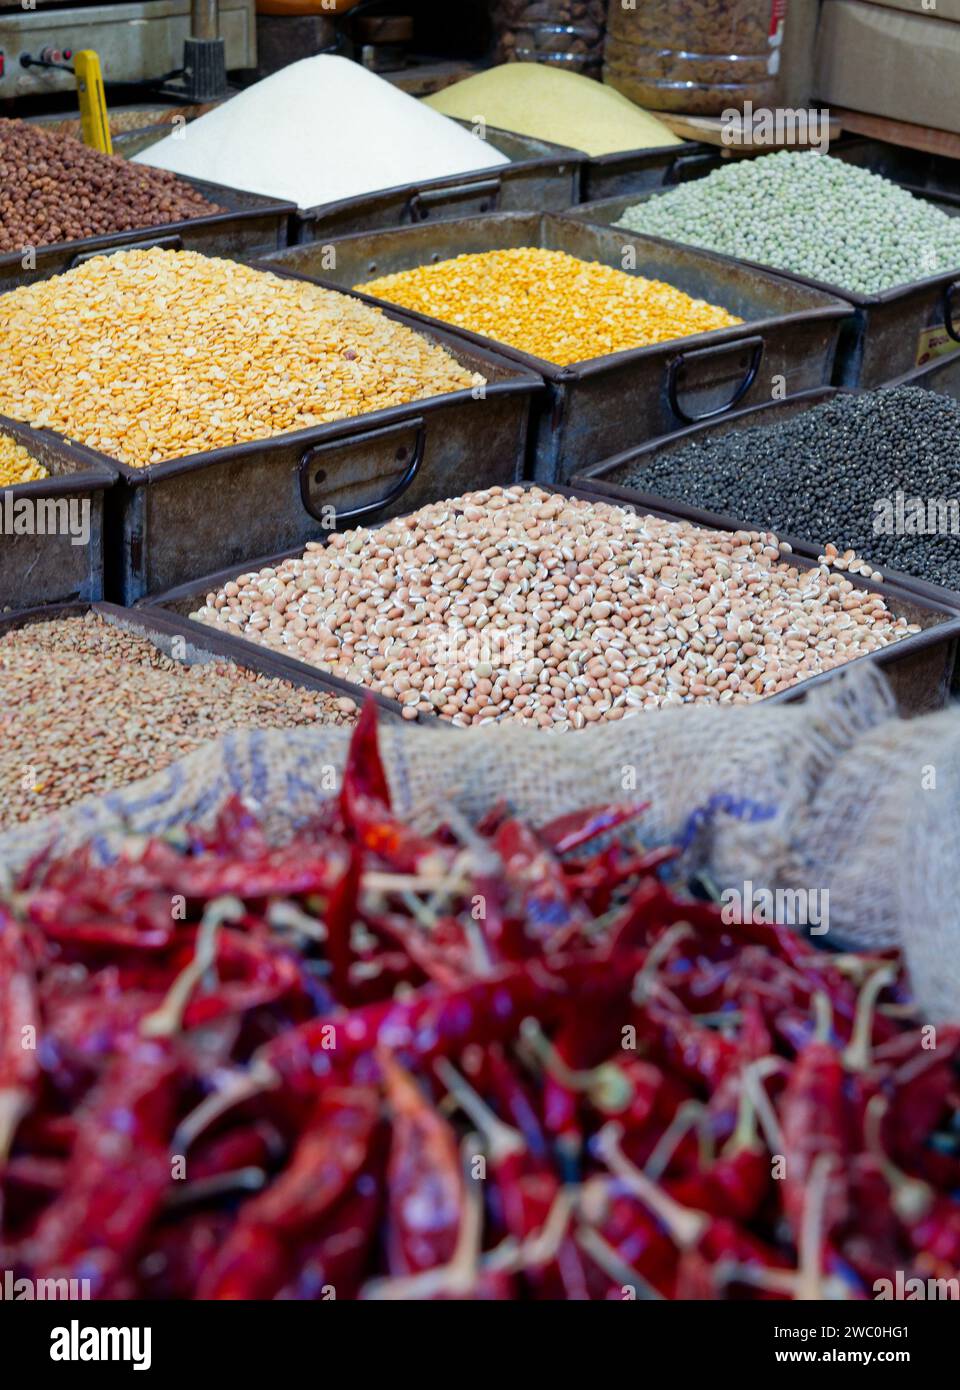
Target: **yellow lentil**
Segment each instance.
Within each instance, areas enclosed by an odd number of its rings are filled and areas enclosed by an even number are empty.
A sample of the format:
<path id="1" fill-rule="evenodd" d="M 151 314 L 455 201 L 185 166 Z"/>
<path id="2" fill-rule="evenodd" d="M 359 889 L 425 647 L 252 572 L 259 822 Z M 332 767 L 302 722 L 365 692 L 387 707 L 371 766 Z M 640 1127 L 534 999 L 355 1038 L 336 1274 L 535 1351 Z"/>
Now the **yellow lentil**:
<path id="1" fill-rule="evenodd" d="M 460 365 L 445 349 L 373 308 L 334 291 L 200 254 L 150 248 L 95 258 L 62 275 L 0 295 L 0 413 L 52 429 L 138 468 L 170 458 L 247 442 L 482 384 L 483 378 Z"/>
<path id="2" fill-rule="evenodd" d="M 42 465 L 20 444 L 8 435 L 0 434 L 0 487 L 7 487 L 48 477 L 48 470 Z"/>
<path id="3" fill-rule="evenodd" d="M 381 277 L 355 287 L 364 292 L 483 335 L 560 366 L 629 349 L 742 323 L 725 309 L 691 297 L 670 284 L 633 275 L 597 262 L 584 262 L 564 252 L 533 247 L 520 247 L 470 254 Z"/>

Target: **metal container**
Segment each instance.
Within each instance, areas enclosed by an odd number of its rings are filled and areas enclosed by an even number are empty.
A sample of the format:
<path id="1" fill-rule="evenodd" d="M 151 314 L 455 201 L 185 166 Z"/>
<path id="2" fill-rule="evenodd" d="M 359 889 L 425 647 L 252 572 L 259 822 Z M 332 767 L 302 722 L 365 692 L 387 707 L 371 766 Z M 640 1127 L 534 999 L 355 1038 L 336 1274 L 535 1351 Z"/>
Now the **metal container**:
<path id="1" fill-rule="evenodd" d="M 47 430 L 35 430 L 0 415 L 0 433 L 12 436 L 48 470 L 50 477 L 0 489 L 0 613 L 73 599 L 98 600 L 103 594 L 104 572 L 103 500 L 116 481 L 116 473 L 89 449 L 67 444 Z"/>
<path id="2" fill-rule="evenodd" d="M 924 361 L 930 351 L 952 341 L 960 350 L 960 266 L 917 281 L 868 295 L 787 271 L 738 258 L 723 256 L 724 260 L 749 270 L 772 274 L 848 302 L 852 312 L 841 334 L 833 377 L 834 385 L 849 387 L 872 387 L 882 385 Z M 669 191 L 660 190 L 585 203 L 565 214 L 569 218 L 599 227 L 612 227 L 629 207 Z M 960 216 L 960 202 L 936 193 L 915 191 L 915 195 L 953 216 Z M 650 237 L 665 246 L 686 244 Z M 619 235 L 633 235 L 624 229 L 616 228 Z M 699 170 L 698 177 L 711 171 L 709 167 Z"/>
<path id="3" fill-rule="evenodd" d="M 945 358 L 935 359 L 887 384 L 890 389 L 903 386 L 915 386 L 949 396 L 960 400 L 960 355 L 953 355 Z"/>
<path id="4" fill-rule="evenodd" d="M 488 379 L 483 391 L 466 389 L 256 441 L 174 459 L 139 468 L 94 454 L 120 474 L 107 510 L 106 596 L 127 604 L 217 568 L 244 563 L 251 556 L 295 546 L 372 517 L 384 519 L 443 496 L 478 487 L 512 483 L 523 474 L 528 443 L 531 400 L 543 391 L 541 378 L 490 351 L 481 349 L 440 328 L 424 335 L 444 345 L 460 363 Z M 388 316 L 422 333 L 421 323 L 393 308 Z"/>
<path id="5" fill-rule="evenodd" d="M 298 211 L 292 223 L 291 243 L 310 243 L 338 236 L 477 214 L 528 210 L 549 211 L 566 209 L 580 201 L 580 171 L 585 156 L 580 152 L 532 137 L 488 127 L 484 138 L 512 162 L 483 170 L 394 187 Z M 457 124 L 471 130 L 471 122 L 457 120 Z"/>
<path id="6" fill-rule="evenodd" d="M 93 256 L 153 246 L 176 250 L 186 249 L 229 258 L 266 254 L 288 245 L 290 217 L 295 211 L 295 204 L 182 176 L 178 176 L 214 203 L 224 208 L 223 212 L 146 228 L 100 235 L 34 249 L 0 254 L 0 292 L 63 273 Z"/>
<path id="7" fill-rule="evenodd" d="M 586 202 L 627 194 L 635 194 L 674 185 L 698 174 L 704 166 L 712 169 L 717 161 L 715 147 L 694 141 L 684 141 L 678 144 L 626 151 L 619 151 L 599 156 L 585 157 L 581 172 L 581 201 Z"/>
<path id="8" fill-rule="evenodd" d="M 832 156 L 867 169 L 903 186 L 913 193 L 938 195 L 960 204 L 960 160 L 905 147 L 866 137 L 845 135 L 839 141 L 831 143 L 830 152 Z"/>
<path id="9" fill-rule="evenodd" d="M 915 714 L 942 708 L 948 697 L 960 633 L 960 598 L 929 586 L 911 590 L 889 580 L 878 583 L 864 579 L 859 586 L 882 595 L 890 611 L 925 629 L 882 650 L 856 659 L 880 666 L 889 678 L 903 714 Z M 649 506 L 640 504 L 637 495 L 590 481 L 592 485 L 546 489 L 591 501 L 627 505 L 635 510 L 672 520 L 688 520 L 717 529 L 734 531 L 742 528 L 742 522 L 718 517 L 657 498 Z M 171 613 L 189 623 L 189 613 L 205 603 L 207 594 L 236 576 L 239 571 L 233 568 L 151 598 L 142 605 L 152 617 L 158 612 Z M 802 699 L 811 688 L 833 678 L 836 672 L 826 672 L 766 699 L 780 703 Z M 308 672 L 316 669 L 289 657 L 277 655 L 272 657 L 286 671 Z M 298 553 L 300 549 L 262 558 L 245 567 L 249 570 L 269 566 Z M 802 569 L 816 566 L 815 552 L 808 546 L 805 553 L 797 553 L 791 560 Z M 358 701 L 370 692 L 364 687 L 340 681 L 346 694 Z M 244 638 L 231 636 L 223 640 L 245 650 L 257 645 Z M 446 726 L 448 721 L 434 714 L 418 715 L 418 719 Z M 400 702 L 378 696 L 378 702 L 400 714 Z M 207 630 L 203 624 L 190 623 L 191 628 Z"/>
<path id="10" fill-rule="evenodd" d="M 441 222 L 431 225 L 336 239 L 325 246 L 297 246 L 264 258 L 263 268 L 286 267 L 335 288 L 350 287 L 373 277 L 468 253 L 518 246 L 544 246 L 622 269 L 629 256 L 637 273 L 672 283 L 691 295 L 723 306 L 747 320 L 742 325 L 612 354 L 563 367 L 458 328 L 459 337 L 498 352 L 544 377 L 550 390 L 537 411 L 533 475 L 544 482 L 562 481 L 598 459 L 696 419 L 722 413 L 743 399 L 754 403 L 768 399 L 779 379 L 790 394 L 829 382 L 841 326 L 851 309 L 841 301 L 763 270 L 745 268 L 727 258 L 550 214 L 515 213 Z M 408 310 L 414 320 L 436 331 L 446 327 L 437 320 Z M 388 302 L 360 296 L 383 308 Z"/>
<path id="11" fill-rule="evenodd" d="M 0 642 L 7 632 L 36 623 L 96 613 L 106 621 L 145 638 L 166 655 L 188 666 L 228 661 L 239 667 L 307 689 L 326 692 L 334 697 L 355 696 L 355 688 L 312 667 L 278 658 L 265 648 L 223 636 L 211 628 L 181 619 L 172 612 L 139 608 L 127 608 L 104 602 L 71 602 L 0 616 Z M 397 718 L 395 703 L 374 695 L 384 715 L 391 720 Z"/>

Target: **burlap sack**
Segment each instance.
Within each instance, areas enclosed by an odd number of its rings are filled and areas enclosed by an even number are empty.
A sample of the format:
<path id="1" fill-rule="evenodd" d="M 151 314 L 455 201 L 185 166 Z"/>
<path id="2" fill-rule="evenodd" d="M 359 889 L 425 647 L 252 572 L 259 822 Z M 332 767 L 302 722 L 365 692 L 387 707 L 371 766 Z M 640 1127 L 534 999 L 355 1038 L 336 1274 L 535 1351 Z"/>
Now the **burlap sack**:
<path id="1" fill-rule="evenodd" d="M 503 798 L 534 825 L 566 811 L 608 800 L 648 799 L 653 803 L 640 828 L 646 844 L 682 843 L 685 871 L 706 868 L 719 888 L 755 885 L 829 891 L 829 939 L 856 945 L 904 944 L 921 1002 L 930 1016 L 960 1016 L 960 916 L 948 892 L 958 839 L 956 786 L 960 763 L 960 714 L 953 712 L 915 721 L 900 721 L 885 680 L 872 668 L 861 665 L 819 688 L 800 704 L 730 708 L 684 707 L 645 713 L 628 720 L 556 735 L 509 725 L 464 731 L 382 724 L 381 749 L 398 812 L 424 828 L 437 823 L 451 803 L 473 818 Z M 90 841 L 99 856 L 113 855 L 125 835 L 159 833 L 187 823 L 209 823 L 226 797 L 237 792 L 259 808 L 276 839 L 308 817 L 337 786 L 349 738 L 347 730 L 322 728 L 231 734 L 147 780 L 0 835 L 0 864 L 12 872 L 52 840 L 64 851 Z M 921 773 L 933 763 L 937 788 L 927 791 Z"/>

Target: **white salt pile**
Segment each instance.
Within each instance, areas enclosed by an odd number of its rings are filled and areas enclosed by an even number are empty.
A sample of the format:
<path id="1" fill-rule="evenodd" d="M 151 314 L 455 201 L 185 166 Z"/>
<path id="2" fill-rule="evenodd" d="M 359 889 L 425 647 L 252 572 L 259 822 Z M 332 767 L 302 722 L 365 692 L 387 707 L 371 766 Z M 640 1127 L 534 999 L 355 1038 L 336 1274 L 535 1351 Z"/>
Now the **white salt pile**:
<path id="1" fill-rule="evenodd" d="M 319 56 L 292 63 L 134 157 L 137 161 L 201 179 L 291 201 L 306 208 L 394 186 L 480 170 L 509 162 L 497 149 L 359 65 L 341 57 Z"/>

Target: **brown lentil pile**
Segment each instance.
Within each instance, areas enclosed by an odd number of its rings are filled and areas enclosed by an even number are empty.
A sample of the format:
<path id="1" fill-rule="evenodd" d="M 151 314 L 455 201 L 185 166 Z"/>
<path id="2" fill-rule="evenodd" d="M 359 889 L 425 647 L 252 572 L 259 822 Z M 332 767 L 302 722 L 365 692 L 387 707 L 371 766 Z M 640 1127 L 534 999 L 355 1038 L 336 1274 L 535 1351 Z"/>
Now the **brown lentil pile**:
<path id="1" fill-rule="evenodd" d="M 226 260 L 153 248 L 93 258 L 67 273 L 0 295 L 0 413 L 52 429 L 138 468 L 165 459 L 229 446 L 483 384 L 483 377 L 461 366 L 445 349 L 356 299 L 303 281 L 283 278 Z"/>
<path id="2" fill-rule="evenodd" d="M 693 298 L 668 283 L 650 280 L 595 262 L 587 262 L 560 251 L 531 247 L 520 247 L 470 254 L 388 275 L 356 286 L 358 290 L 485 336 L 561 366 L 621 351 L 738 324 L 743 321 L 723 308 Z"/>
<path id="3" fill-rule="evenodd" d="M 191 616 L 398 699 L 409 717 L 433 710 L 461 725 L 508 718 L 559 730 L 622 717 L 639 709 L 697 701 L 740 704 L 769 695 L 920 630 L 888 612 L 882 598 L 823 566 L 804 571 L 790 564 L 775 535 L 753 531 L 720 532 L 532 489 L 498 487 L 430 505 L 372 531 L 364 528 L 333 534 L 327 544 L 309 543 L 303 557 L 237 576 Z"/>
<path id="4" fill-rule="evenodd" d="M 49 476 L 48 470 L 33 457 L 18 441 L 6 434 L 0 434 L 0 487 L 7 487 L 22 483 L 43 479 Z"/>
<path id="5" fill-rule="evenodd" d="M 353 723 L 358 708 L 351 699 L 303 689 L 220 661 L 189 666 L 163 654 L 149 640 L 90 614 L 35 623 L 0 636 L 0 685 L 5 693 L 0 711 L 0 828 L 24 821 L 153 774 L 207 742 L 235 729 Z"/>
<path id="6" fill-rule="evenodd" d="M 0 252 L 9 252 L 165 224 L 211 215 L 223 210 L 174 174 L 97 151 L 62 133 L 19 120 L 0 119 Z"/>

